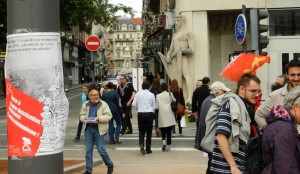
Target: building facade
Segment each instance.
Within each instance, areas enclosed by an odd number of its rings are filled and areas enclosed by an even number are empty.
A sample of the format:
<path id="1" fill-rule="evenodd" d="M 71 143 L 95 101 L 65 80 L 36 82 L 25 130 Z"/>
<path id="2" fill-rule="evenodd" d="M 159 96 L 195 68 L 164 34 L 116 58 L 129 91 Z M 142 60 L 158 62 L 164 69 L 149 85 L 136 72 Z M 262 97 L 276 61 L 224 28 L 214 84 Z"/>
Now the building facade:
<path id="1" fill-rule="evenodd" d="M 151 40 L 156 39 L 162 41 L 156 49 L 163 53 L 167 52 L 169 48 L 168 38 L 177 31 L 174 27 L 174 17 L 180 14 L 186 18 L 186 27 L 193 33 L 195 42 L 194 62 L 194 72 L 195 76 L 194 83 L 198 79 L 208 76 L 211 77 L 212 81 L 218 80 L 223 82 L 234 90 L 236 88 L 236 84 L 225 78 L 219 76 L 220 72 L 229 62 L 229 55 L 234 52 L 242 50 L 242 46 L 236 42 L 234 29 L 237 16 L 242 13 L 242 5 L 245 5 L 247 9 L 246 18 L 248 26 L 248 30 L 246 40 L 247 50 L 251 50 L 249 10 L 255 8 L 268 11 L 269 17 L 261 22 L 269 25 L 269 30 L 266 34 L 269 39 L 269 43 L 266 50 L 271 58 L 270 64 L 265 64 L 262 68 L 257 71 L 257 74 L 262 81 L 262 87 L 264 94 L 270 93 L 270 86 L 275 80 L 276 76 L 284 73 L 284 66 L 290 59 L 300 59 L 300 32 L 300 7 L 300 1 L 286 0 L 234 0 L 230 1 L 224 0 L 210 0 L 212 1 L 200 0 L 195 1 L 189 0 L 144 0 L 143 9 L 143 18 L 145 26 L 144 35 L 145 35 L 144 46 L 144 53 L 149 55 L 155 57 L 155 49 L 151 48 Z M 156 23 L 164 25 L 163 29 L 151 27 L 151 23 L 159 17 L 167 21 L 161 20 Z M 171 34 L 165 34 L 170 32 L 170 27 L 167 25 L 171 25 Z M 267 97 L 267 95 L 263 95 L 263 99 Z"/>
<path id="2" fill-rule="evenodd" d="M 132 68 L 136 68 L 136 67 L 140 66 L 140 62 L 142 59 L 142 40 L 143 36 L 142 27 L 142 23 L 140 18 L 130 18 L 126 16 L 121 16 L 118 20 L 108 31 L 106 37 L 106 58 L 108 75 L 115 75 L 124 71 L 124 57 L 127 51 L 126 48 L 130 49 L 129 50 L 130 56 L 130 63 Z"/>

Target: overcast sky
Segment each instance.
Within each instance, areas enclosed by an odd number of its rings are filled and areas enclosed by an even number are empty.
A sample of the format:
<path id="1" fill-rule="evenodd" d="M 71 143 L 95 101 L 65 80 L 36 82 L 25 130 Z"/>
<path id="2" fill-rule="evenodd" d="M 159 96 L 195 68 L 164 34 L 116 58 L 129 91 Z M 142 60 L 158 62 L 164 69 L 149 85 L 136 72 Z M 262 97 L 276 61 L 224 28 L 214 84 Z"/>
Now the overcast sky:
<path id="1" fill-rule="evenodd" d="M 137 11 L 137 13 L 135 13 L 135 17 L 141 17 L 142 5 L 143 0 L 109 0 L 110 3 L 115 4 L 124 4 L 124 5 L 132 7 L 135 10 L 133 11 Z M 121 13 L 117 13 L 117 15 L 122 15 L 125 13 L 119 12 Z"/>

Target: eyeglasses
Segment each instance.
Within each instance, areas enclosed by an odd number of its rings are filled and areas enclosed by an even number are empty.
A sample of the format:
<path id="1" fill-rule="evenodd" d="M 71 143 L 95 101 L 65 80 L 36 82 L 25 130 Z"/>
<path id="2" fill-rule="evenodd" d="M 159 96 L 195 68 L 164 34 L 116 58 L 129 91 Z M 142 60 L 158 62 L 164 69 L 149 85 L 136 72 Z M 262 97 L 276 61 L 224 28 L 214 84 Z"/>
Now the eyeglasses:
<path id="1" fill-rule="evenodd" d="M 246 90 L 250 91 L 253 95 L 260 94 L 263 92 L 259 89 L 247 89 L 246 87 Z"/>

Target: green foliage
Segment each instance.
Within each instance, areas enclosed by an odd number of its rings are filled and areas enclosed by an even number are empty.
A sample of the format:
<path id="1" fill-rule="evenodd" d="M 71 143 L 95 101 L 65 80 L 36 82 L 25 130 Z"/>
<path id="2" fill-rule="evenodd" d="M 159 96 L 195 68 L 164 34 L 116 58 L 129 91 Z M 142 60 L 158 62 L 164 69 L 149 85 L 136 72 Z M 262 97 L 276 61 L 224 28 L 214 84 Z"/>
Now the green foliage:
<path id="1" fill-rule="evenodd" d="M 117 20 L 117 18 L 115 15 L 119 10 L 123 11 L 128 14 L 133 14 L 133 9 L 122 4 L 115 5 L 108 3 L 108 0 L 60 0 L 60 27 L 61 31 L 67 32 L 71 32 L 73 27 L 79 27 L 80 32 L 85 32 L 89 35 L 91 33 L 92 23 L 101 25 L 105 27 L 109 26 Z M 7 0 L 0 0 L 0 50 L 5 50 L 6 45 L 7 21 Z"/>
<path id="2" fill-rule="evenodd" d="M 132 14 L 133 12 L 132 8 L 126 6 L 122 4 L 115 5 L 108 3 L 108 0 L 60 0 L 60 19 L 61 31 L 69 32 L 72 31 L 72 27 L 78 26 L 80 31 L 90 34 L 92 28 L 92 24 L 99 24 L 105 27 L 109 26 L 117 20 L 115 14 L 120 10 L 126 13 Z"/>

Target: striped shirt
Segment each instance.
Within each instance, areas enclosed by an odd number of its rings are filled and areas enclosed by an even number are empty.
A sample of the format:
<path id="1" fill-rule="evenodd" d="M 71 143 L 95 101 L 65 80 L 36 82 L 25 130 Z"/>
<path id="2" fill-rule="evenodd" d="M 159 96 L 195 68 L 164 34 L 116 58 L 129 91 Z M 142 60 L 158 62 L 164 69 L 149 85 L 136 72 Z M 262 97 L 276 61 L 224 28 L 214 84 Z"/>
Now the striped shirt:
<path id="1" fill-rule="evenodd" d="M 228 163 L 222 153 L 219 147 L 218 142 L 215 138 L 214 145 L 212 158 L 211 167 L 211 171 L 214 173 L 218 173 L 222 174 L 227 173 L 231 173 L 230 167 Z M 231 123 L 230 106 L 229 102 L 226 102 L 221 108 L 221 110 L 218 116 L 217 125 L 216 135 L 220 133 L 228 137 L 230 136 L 232 127 Z M 235 160 L 237 166 L 242 173 L 246 172 L 245 171 L 245 167 L 244 163 L 245 157 L 245 151 L 246 143 L 241 140 L 239 140 L 239 152 L 237 153 L 232 153 L 233 156 Z"/>

